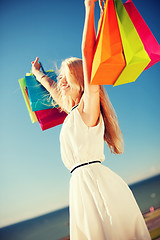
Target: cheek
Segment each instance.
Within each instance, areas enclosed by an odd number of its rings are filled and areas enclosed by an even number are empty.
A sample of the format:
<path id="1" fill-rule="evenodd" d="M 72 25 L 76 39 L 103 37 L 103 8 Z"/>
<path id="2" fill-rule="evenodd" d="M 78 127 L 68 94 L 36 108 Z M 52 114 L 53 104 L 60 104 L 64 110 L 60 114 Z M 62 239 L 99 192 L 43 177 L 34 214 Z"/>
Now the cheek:
<path id="1" fill-rule="evenodd" d="M 79 91 L 80 89 L 80 88 L 79 84 L 75 81 L 73 80 L 75 79 L 70 78 L 72 79 L 67 79 L 70 87 L 73 91 L 76 90 L 74 91 Z"/>
<path id="2" fill-rule="evenodd" d="M 73 94 L 72 93 L 72 91 L 70 87 L 66 87 L 68 88 L 61 88 L 61 90 L 62 94 L 67 95 Z"/>

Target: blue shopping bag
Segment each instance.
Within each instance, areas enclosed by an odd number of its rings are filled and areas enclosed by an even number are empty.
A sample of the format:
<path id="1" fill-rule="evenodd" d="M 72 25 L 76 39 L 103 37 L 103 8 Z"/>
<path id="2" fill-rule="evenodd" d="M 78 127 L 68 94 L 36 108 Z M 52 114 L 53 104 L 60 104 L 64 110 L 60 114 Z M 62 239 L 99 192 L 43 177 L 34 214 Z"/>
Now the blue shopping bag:
<path id="1" fill-rule="evenodd" d="M 55 107 L 59 107 L 58 106 L 52 98 L 50 95 L 50 93 L 37 81 L 35 76 L 33 74 L 29 74 L 31 75 L 25 76 L 26 85 L 30 102 L 31 107 L 32 111 L 36 111 L 48 109 Z M 57 76 L 55 72 L 56 71 L 51 70 L 44 72 L 44 69 L 43 71 L 45 74 L 56 82 L 57 82 Z M 55 103 L 55 106 L 54 104 Z"/>

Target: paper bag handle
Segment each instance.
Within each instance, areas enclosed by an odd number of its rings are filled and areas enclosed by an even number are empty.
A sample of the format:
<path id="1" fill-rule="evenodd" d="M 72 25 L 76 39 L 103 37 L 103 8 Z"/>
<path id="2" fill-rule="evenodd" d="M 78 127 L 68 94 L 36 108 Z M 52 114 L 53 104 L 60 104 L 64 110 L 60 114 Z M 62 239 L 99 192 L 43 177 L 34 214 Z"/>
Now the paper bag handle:
<path id="1" fill-rule="evenodd" d="M 104 5 L 102 4 L 105 4 L 105 0 L 99 0 L 99 6 L 101 10 L 101 13 L 103 13 L 104 9 Z"/>
<path id="2" fill-rule="evenodd" d="M 46 74 L 46 73 L 43 67 L 41 62 L 39 61 L 40 66 L 43 73 Z"/>

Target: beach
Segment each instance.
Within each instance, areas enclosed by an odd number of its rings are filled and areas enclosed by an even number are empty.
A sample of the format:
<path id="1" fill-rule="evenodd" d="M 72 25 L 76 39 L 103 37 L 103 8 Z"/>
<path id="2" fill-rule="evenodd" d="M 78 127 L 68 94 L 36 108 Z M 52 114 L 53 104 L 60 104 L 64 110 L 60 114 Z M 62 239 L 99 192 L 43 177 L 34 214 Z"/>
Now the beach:
<path id="1" fill-rule="evenodd" d="M 34 218 L 29 219 L 0 228 L 0 239 L 7 240 L 45 240 L 43 239 L 50 240 L 69 240 L 69 205 L 64 208 L 58 209 L 58 210 L 41 215 Z M 160 183 L 160 174 L 151 178 L 136 183 L 129 186 L 133 193 L 139 206 L 145 220 L 148 228 L 151 235 L 152 240 L 156 239 L 160 239 L 160 187 L 159 189 Z"/>
<path id="2" fill-rule="evenodd" d="M 147 226 L 151 236 L 152 240 L 155 239 L 160 239 L 160 207 L 150 212 L 146 213 L 143 215 Z"/>

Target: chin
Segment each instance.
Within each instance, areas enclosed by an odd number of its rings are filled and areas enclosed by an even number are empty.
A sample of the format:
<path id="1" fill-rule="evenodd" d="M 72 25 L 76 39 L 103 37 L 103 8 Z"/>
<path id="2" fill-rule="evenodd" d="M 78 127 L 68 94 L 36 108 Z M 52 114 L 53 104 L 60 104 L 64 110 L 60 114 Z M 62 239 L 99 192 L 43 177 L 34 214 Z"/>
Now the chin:
<path id="1" fill-rule="evenodd" d="M 61 89 L 62 94 L 65 95 L 69 95 L 69 89 Z"/>

